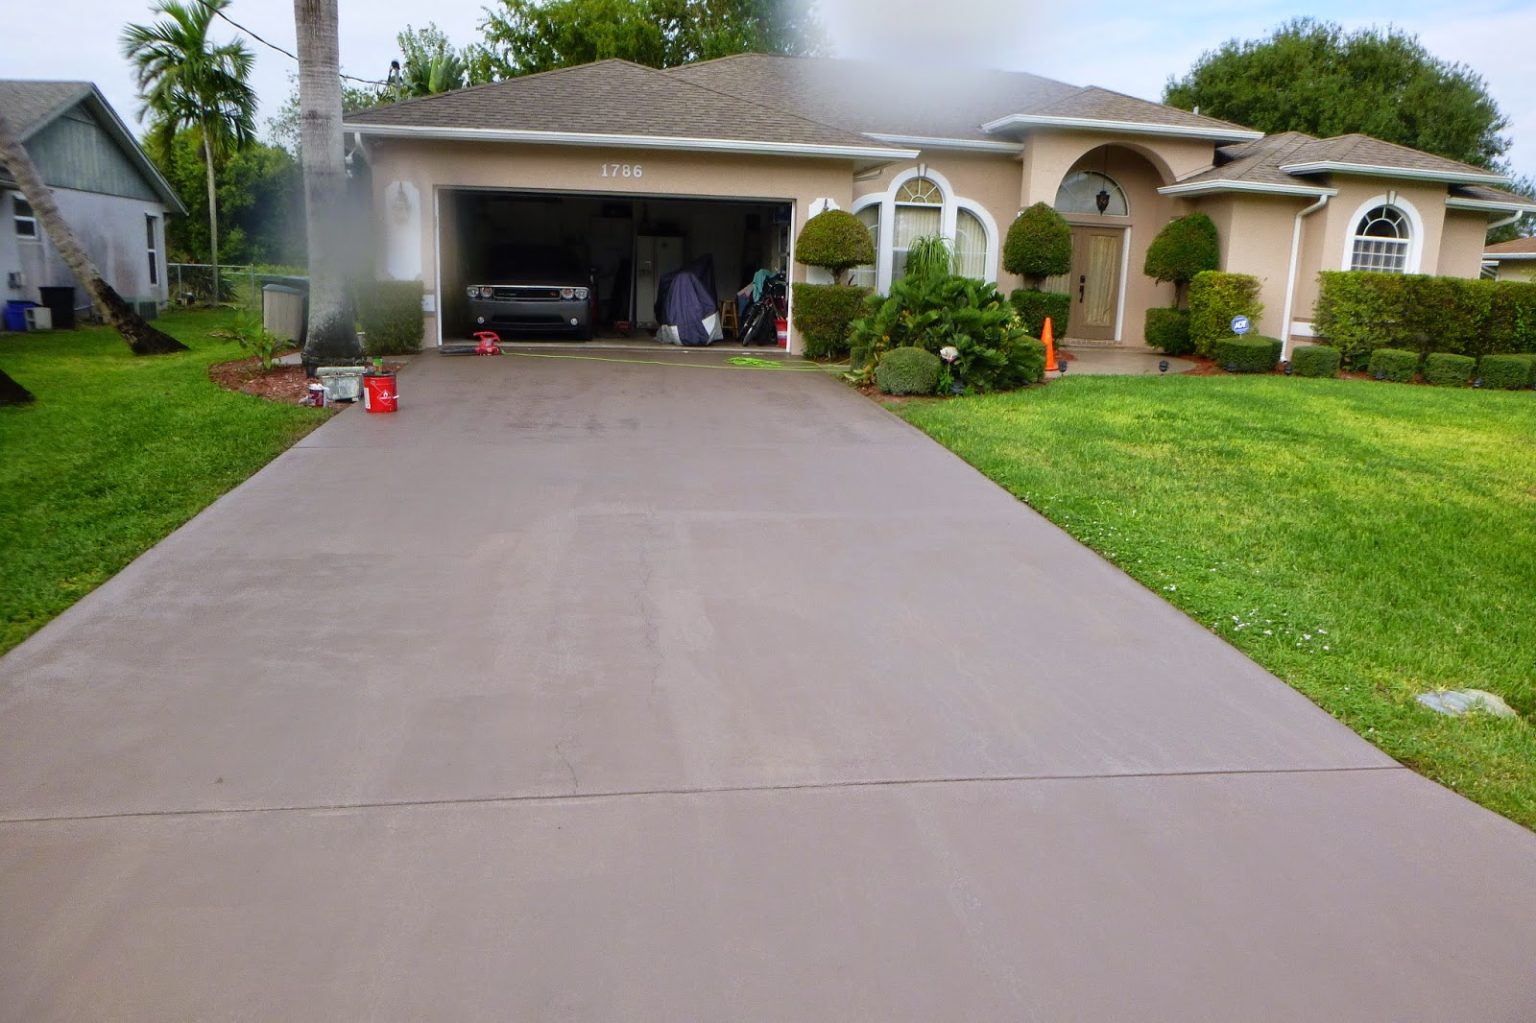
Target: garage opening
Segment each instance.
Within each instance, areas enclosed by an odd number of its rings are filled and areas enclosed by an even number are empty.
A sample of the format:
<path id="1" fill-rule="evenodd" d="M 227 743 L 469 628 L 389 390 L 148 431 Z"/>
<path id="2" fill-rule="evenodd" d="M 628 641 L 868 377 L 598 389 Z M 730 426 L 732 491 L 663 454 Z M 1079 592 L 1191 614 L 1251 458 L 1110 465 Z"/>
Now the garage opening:
<path id="1" fill-rule="evenodd" d="M 605 194 L 443 189 L 438 196 L 441 341 L 448 348 L 472 343 L 474 331 L 488 329 L 515 341 L 632 340 L 651 342 L 664 318 L 657 309 L 665 279 L 675 271 L 695 270 L 713 297 L 715 308 L 735 307 L 737 293 L 761 272 L 785 272 L 790 260 L 792 203 L 780 200 L 649 197 Z M 737 342 L 728 312 L 722 316 L 726 343 Z"/>

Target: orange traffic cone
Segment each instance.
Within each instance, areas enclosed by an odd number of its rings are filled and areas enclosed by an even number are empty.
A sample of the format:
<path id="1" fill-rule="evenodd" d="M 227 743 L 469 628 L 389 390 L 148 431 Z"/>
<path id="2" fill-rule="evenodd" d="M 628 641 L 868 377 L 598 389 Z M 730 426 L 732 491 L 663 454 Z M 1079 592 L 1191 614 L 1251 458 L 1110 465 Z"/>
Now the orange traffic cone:
<path id="1" fill-rule="evenodd" d="M 1041 338 L 1046 348 L 1045 372 L 1059 372 L 1053 341 L 1053 331 L 1051 319 L 1047 317 L 1044 321 Z"/>

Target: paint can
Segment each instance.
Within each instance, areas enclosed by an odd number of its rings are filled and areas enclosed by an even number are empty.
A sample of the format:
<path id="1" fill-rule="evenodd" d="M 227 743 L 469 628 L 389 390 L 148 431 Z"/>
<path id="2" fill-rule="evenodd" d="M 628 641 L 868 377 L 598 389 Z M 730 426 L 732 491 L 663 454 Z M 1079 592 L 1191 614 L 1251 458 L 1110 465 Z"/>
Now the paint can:
<path id="1" fill-rule="evenodd" d="M 370 413 L 394 413 L 398 406 L 398 393 L 396 387 L 396 377 L 394 373 L 374 373 L 370 372 L 363 375 L 363 397 L 365 410 Z"/>
<path id="2" fill-rule="evenodd" d="M 325 407 L 327 403 L 326 398 L 326 389 L 324 385 L 320 383 L 310 383 L 308 386 L 308 396 L 306 404 L 313 407 Z"/>

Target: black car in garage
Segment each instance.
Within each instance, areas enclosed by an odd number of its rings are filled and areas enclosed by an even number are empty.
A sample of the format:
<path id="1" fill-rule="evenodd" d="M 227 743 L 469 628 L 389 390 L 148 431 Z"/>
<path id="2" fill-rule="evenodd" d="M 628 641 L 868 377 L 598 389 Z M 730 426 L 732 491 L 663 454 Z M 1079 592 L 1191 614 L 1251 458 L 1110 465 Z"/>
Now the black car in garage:
<path id="1" fill-rule="evenodd" d="M 466 288 L 474 331 L 489 330 L 505 335 L 573 337 L 584 341 L 592 337 L 593 280 L 591 270 L 569 253 L 556 247 L 504 245 L 492 248 L 483 276 Z"/>

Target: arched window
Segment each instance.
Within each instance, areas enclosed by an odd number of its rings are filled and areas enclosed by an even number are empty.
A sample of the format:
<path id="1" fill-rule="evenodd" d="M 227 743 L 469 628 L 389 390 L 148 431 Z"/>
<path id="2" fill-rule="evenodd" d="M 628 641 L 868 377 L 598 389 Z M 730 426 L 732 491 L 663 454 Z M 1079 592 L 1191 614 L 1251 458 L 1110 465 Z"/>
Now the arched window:
<path id="1" fill-rule="evenodd" d="M 877 284 L 877 266 L 880 249 L 879 224 L 880 216 L 880 205 L 874 204 L 857 211 L 855 215 L 870 233 L 876 255 L 876 263 L 867 264 L 853 268 L 850 275 L 850 282 L 854 285 L 874 289 Z"/>
<path id="2" fill-rule="evenodd" d="M 1102 173 L 1094 171 L 1078 171 L 1067 176 L 1059 187 L 1053 207 L 1060 213 L 1100 214 L 1097 201 L 1100 191 L 1108 194 L 1108 204 L 1101 214 L 1113 216 L 1129 216 L 1128 203 L 1125 193 L 1113 179 Z"/>
<path id="3" fill-rule="evenodd" d="M 944 194 L 939 185 L 927 177 L 914 177 L 903 183 L 894 195 L 894 226 L 892 242 L 892 281 L 905 276 L 908 249 L 915 238 L 941 234 Z"/>
<path id="4" fill-rule="evenodd" d="M 1352 244 L 1350 270 L 1406 273 L 1411 236 L 1410 220 L 1404 212 L 1389 204 L 1372 208 L 1363 215 L 1356 226 Z"/>
<path id="5" fill-rule="evenodd" d="M 974 213 L 962 208 L 956 211 L 954 251 L 956 272 L 966 277 L 985 278 L 986 272 L 987 234 L 982 222 Z"/>

